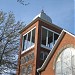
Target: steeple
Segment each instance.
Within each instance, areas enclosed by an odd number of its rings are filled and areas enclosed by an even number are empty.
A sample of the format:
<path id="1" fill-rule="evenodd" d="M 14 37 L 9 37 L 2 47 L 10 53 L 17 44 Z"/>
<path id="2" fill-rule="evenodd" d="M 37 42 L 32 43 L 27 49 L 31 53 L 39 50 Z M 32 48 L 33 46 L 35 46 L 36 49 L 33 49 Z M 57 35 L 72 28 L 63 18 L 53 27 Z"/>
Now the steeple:
<path id="1" fill-rule="evenodd" d="M 48 22 L 52 23 L 52 19 L 47 15 L 46 14 L 42 8 L 41 12 L 42 13 L 40 13 L 36 16 L 35 16 L 33 20 L 34 20 L 38 17 L 39 17 L 44 20 Z"/>

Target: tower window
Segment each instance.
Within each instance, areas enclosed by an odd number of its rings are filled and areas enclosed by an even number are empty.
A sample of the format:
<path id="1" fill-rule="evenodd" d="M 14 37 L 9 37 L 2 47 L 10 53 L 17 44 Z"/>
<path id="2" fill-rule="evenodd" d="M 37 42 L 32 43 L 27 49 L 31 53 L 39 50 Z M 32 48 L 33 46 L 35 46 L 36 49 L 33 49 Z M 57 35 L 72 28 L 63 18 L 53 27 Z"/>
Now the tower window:
<path id="1" fill-rule="evenodd" d="M 59 34 L 47 28 L 43 27 L 41 29 L 42 33 L 41 34 L 41 45 L 46 48 L 48 47 L 48 48 L 52 49 L 53 47 L 53 46 L 58 38 Z"/>
<path id="2" fill-rule="evenodd" d="M 42 29 L 42 44 L 45 45 L 46 45 L 47 34 L 47 30 L 43 28 Z"/>
<path id="3" fill-rule="evenodd" d="M 40 55 L 40 59 L 43 60 L 45 60 L 48 54 L 49 53 L 41 51 Z"/>
<path id="4" fill-rule="evenodd" d="M 33 44 L 34 46 L 35 40 L 35 28 L 33 29 L 27 33 L 23 36 L 23 51 L 32 46 Z"/>
<path id="5" fill-rule="evenodd" d="M 46 51 L 44 54 L 44 60 L 45 60 L 48 54 Z"/>
<path id="6" fill-rule="evenodd" d="M 40 59 L 43 60 L 44 60 L 44 52 L 41 52 L 40 55 Z"/>

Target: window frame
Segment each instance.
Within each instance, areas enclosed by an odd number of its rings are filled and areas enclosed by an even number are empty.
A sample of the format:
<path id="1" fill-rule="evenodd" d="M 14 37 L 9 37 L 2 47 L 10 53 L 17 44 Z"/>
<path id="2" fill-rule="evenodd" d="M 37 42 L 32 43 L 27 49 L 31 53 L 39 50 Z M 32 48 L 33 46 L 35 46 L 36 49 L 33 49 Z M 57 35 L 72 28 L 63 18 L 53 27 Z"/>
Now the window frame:
<path id="1" fill-rule="evenodd" d="M 32 31 L 35 29 L 36 32 L 36 26 L 34 27 L 29 31 L 24 34 L 23 33 L 22 44 L 22 50 L 21 54 L 22 54 L 27 51 L 34 47 L 35 45 L 35 41 L 34 44 L 29 47 L 30 48 L 23 49 L 24 47 L 24 36 L 27 35 L 28 37 L 28 33 L 31 32 L 30 41 L 31 43 L 32 39 Z"/>
<path id="2" fill-rule="evenodd" d="M 54 62 L 53 68 L 55 72 L 55 75 L 56 75 L 56 65 L 58 62 L 60 55 L 61 57 L 61 62 L 62 60 L 62 54 L 63 54 L 65 50 L 69 49 L 71 53 L 71 59 L 70 57 L 71 61 L 70 59 L 71 63 L 71 66 L 68 66 L 72 68 L 73 64 L 72 63 L 72 55 L 73 57 L 72 50 L 73 52 L 72 48 L 73 49 L 75 50 L 75 47 L 69 47 L 71 46 L 67 47 L 69 46 L 64 46 L 67 48 L 62 47 L 64 48 L 57 53 L 59 54 L 57 54 L 55 59 Z M 73 74 L 72 70 L 71 72 Z M 75 58 L 75 53 L 74 56 Z M 71 69 L 73 70 L 75 69 Z M 63 62 L 62 61 L 62 63 L 63 63 Z M 75 67 L 75 66 L 74 65 L 74 67 Z M 62 69 L 61 70 L 62 72 Z M 75 74 L 75 71 L 74 72 Z"/>
<path id="3" fill-rule="evenodd" d="M 53 47 L 55 43 L 54 42 L 54 34 L 57 34 L 58 36 L 58 38 L 60 34 L 50 29 L 45 27 L 46 26 L 41 26 L 41 47 L 45 48 L 49 50 L 50 50 L 54 47 L 51 48 L 47 46 L 48 44 L 48 35 L 49 31 L 53 33 L 53 38 L 52 36 L 53 40 L 52 38 L 53 42 Z M 47 31 L 46 41 L 46 45 L 43 45 L 42 42 L 42 28 L 46 29 Z"/>
<path id="4" fill-rule="evenodd" d="M 49 56 L 48 55 L 48 53 L 44 51 L 41 51 L 40 54 L 41 55 L 42 52 L 43 54 L 43 58 L 41 59 L 41 56 L 40 59 L 43 60 L 47 59 L 46 58 L 45 55 Z"/>

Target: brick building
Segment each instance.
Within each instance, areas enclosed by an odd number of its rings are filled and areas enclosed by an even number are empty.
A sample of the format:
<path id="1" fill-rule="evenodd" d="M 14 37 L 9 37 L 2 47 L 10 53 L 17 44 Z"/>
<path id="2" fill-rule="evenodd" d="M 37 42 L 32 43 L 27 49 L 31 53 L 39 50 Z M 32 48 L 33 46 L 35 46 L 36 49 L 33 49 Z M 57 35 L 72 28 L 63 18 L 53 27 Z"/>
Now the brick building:
<path id="1" fill-rule="evenodd" d="M 43 10 L 42 11 L 42 12 L 33 19 L 31 23 L 26 26 L 25 28 L 20 31 L 21 36 L 20 41 L 20 48 L 19 52 L 18 61 L 17 74 L 15 75 L 75 75 L 75 36 L 72 34 L 66 31 L 54 24 L 52 22 L 51 18 L 47 15 L 45 14 Z"/>

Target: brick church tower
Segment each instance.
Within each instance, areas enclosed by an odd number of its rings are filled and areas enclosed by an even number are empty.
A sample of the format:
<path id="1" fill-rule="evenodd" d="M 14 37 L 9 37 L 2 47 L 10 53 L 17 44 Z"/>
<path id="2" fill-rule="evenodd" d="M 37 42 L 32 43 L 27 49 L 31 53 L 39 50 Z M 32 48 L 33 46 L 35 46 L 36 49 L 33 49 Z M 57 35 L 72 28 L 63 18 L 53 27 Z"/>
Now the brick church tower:
<path id="1" fill-rule="evenodd" d="M 28 24 L 25 28 L 20 31 L 20 36 L 21 34 L 20 41 L 20 47 L 18 59 L 18 63 L 17 74 L 15 75 L 38 75 L 37 70 L 38 67 L 39 69 L 45 60 L 48 54 L 52 49 L 54 45 L 55 44 L 57 39 L 58 39 L 59 34 L 61 33 L 62 29 L 54 24 L 53 24 L 51 19 L 47 14 L 46 16 L 46 12 L 45 14 L 43 10 L 42 9 L 41 13 L 34 18 L 31 23 Z"/>

